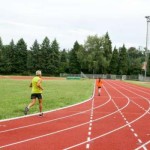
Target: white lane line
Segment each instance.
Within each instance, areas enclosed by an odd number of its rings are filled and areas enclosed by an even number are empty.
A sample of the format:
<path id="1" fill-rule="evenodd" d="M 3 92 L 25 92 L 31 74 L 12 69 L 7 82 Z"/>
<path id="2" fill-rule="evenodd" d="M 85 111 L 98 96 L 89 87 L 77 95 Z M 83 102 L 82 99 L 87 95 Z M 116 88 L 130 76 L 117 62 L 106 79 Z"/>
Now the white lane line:
<path id="1" fill-rule="evenodd" d="M 138 136 L 135 132 L 134 135 L 135 137 L 139 137 Z"/>
<path id="2" fill-rule="evenodd" d="M 8 129 L 6 130 L 0 131 L 0 133 L 8 132 L 12 131 L 26 128 L 39 125 L 52 122 L 55 121 L 61 120 L 62 119 L 71 117 L 77 115 L 84 113 L 85 113 L 91 110 L 92 109 L 87 109 L 89 110 L 81 111 L 81 112 L 66 116 L 58 118 L 51 120 L 46 121 L 34 124 L 32 124 L 28 125 L 15 128 Z M 105 105 L 111 101 L 110 97 L 106 102 L 94 108 L 94 110 L 95 110 Z M 94 96 L 94 92 L 93 95 L 90 100 L 92 100 Z M 112 113 L 116 113 L 118 112 L 114 112 Z M 11 119 L 9 120 L 13 120 L 15 119 Z M 36 115 L 31 115 L 34 116 Z M 105 116 L 104 117 L 105 119 Z M 88 122 L 87 123 L 88 125 Z"/>
<path id="3" fill-rule="evenodd" d="M 128 123 L 130 122 L 126 121 L 127 124 L 130 124 Z"/>
<path id="4" fill-rule="evenodd" d="M 139 138 L 138 140 L 141 145 L 142 142 Z"/>
<path id="5" fill-rule="evenodd" d="M 72 105 L 60 108 L 48 111 L 45 111 L 44 114 L 46 113 L 50 113 L 61 110 L 69 108 L 80 105 L 89 101 L 93 99 L 95 91 L 95 89 L 94 87 L 93 93 L 91 97 L 91 98 L 88 99 L 82 102 Z M 40 113 L 34 113 L 36 114 L 25 115 L 27 116 L 15 117 L 13 118 L 0 120 L 0 122 L 10 121 L 13 120 L 22 119 L 34 116 L 38 115 Z"/>
<path id="6" fill-rule="evenodd" d="M 90 145 L 88 144 L 86 144 L 86 149 L 89 149 L 90 147 Z"/>
<path id="7" fill-rule="evenodd" d="M 148 99 L 143 96 L 142 96 L 130 91 L 130 92 L 143 98 L 147 101 Z M 130 101 L 132 102 L 138 106 L 138 107 L 143 109 L 145 112 L 145 109 L 140 106 L 140 105 L 136 103 L 132 100 Z M 138 137 L 138 134 L 134 132 L 133 128 L 131 131 L 132 131 L 135 137 Z M 140 139 L 136 139 L 141 143 L 142 143 L 142 140 Z M 131 126 L 127 120 L 126 119 L 126 123 L 130 125 L 129 127 L 131 127 Z M 128 91 L 130 90 L 127 90 L 127 89 L 122 87 L 122 88 Z M 150 102 L 149 104 L 149 109 L 150 107 Z M 122 86 L 117 86 L 120 87 Z M 115 83 L 115 85 L 116 85 L 116 84 Z M 149 101 L 148 100 L 148 102 L 149 102 Z M 120 112 L 121 112 L 121 111 L 120 110 Z M 125 117 L 124 116 L 124 118 L 125 118 Z M 145 147 L 144 148 L 145 150 Z"/>
<path id="8" fill-rule="evenodd" d="M 83 123 L 79 125 L 71 127 L 66 129 L 51 133 L 40 136 L 33 138 L 22 141 L 16 142 L 18 143 L 14 143 L 7 145 L 6 145 L 2 147 L 7 147 L 11 145 L 16 145 L 14 144 L 22 143 L 33 140 L 47 136 L 54 134 L 59 133 L 63 131 L 67 131 L 67 130 L 82 126 L 87 124 L 90 122 L 85 122 L 87 123 Z M 122 126 L 116 129 L 106 133 L 97 137 L 92 139 L 93 140 L 95 140 L 101 137 L 105 136 L 121 129 L 127 126 L 128 125 L 123 125 L 125 126 Z M 114 111 L 116 112 L 110 113 L 110 114 L 100 118 L 94 120 L 93 122 L 95 122 L 102 119 L 112 115 L 113 114 L 118 112 L 119 111 Z M 144 114 L 142 115 L 136 119 L 129 123 L 131 123 L 135 122 L 144 116 L 146 114 Z M 125 106 L 126 108 L 128 104 L 126 105 L 120 109 L 120 110 L 125 108 Z M 80 145 L 84 144 L 85 142 L 86 144 L 86 140 L 84 143 L 83 141 Z M 1 146 L 0 148 L 2 148 Z"/>
<path id="9" fill-rule="evenodd" d="M 96 137 L 90 140 L 93 141 L 107 135 L 122 129 L 128 126 L 129 124 L 126 124 L 120 127 L 110 131 L 102 135 Z M 138 121 L 140 119 L 146 115 L 149 110 L 150 112 L 150 106 L 147 111 L 143 114 L 137 118 L 131 121 L 130 123 L 131 124 Z M 86 141 L 81 143 L 80 143 L 69 147 L 64 150 L 66 150 L 71 149 L 75 147 L 77 147 L 86 143 Z M 143 98 L 146 99 L 148 102 L 148 99 L 147 98 Z M 93 122 L 97 120 L 95 118 L 95 120 Z M 121 110 L 120 108 L 119 111 Z M 125 96 L 126 98 L 126 95 Z"/>
<path id="10" fill-rule="evenodd" d="M 89 137 L 91 134 L 91 132 L 88 132 Z"/>
<path id="11" fill-rule="evenodd" d="M 129 125 L 128 125 L 130 129 L 131 127 L 130 123 Z"/>
<path id="12" fill-rule="evenodd" d="M 131 131 L 134 132 L 134 129 L 132 127 Z"/>
<path id="13" fill-rule="evenodd" d="M 90 141 L 90 137 L 88 137 L 87 139 L 88 143 Z"/>
<path id="14" fill-rule="evenodd" d="M 86 149 L 89 149 L 90 147 L 90 142 L 89 144 L 90 140 L 91 132 L 92 127 L 91 129 L 92 126 L 93 114 L 94 100 L 94 99 L 93 97 L 91 109 L 90 121 L 89 125 L 88 136 L 87 141 L 88 143 L 86 145 Z"/>

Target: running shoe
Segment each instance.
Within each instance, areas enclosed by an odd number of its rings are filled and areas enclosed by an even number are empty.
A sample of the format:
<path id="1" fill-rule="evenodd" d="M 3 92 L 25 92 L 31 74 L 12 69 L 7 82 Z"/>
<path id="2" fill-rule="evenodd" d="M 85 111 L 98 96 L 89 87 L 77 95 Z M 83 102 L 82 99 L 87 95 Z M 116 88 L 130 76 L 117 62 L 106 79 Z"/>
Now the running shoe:
<path id="1" fill-rule="evenodd" d="M 43 117 L 43 113 L 40 113 L 39 116 L 42 117 Z"/>
<path id="2" fill-rule="evenodd" d="M 26 116 L 29 110 L 29 108 L 27 107 L 25 107 L 24 113 Z"/>

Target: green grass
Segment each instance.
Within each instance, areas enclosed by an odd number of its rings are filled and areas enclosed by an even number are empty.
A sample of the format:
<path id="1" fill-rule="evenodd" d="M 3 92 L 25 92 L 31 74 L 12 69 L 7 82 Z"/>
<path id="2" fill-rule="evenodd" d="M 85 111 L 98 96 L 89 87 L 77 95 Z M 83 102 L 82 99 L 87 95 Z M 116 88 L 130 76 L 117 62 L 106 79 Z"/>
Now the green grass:
<path id="1" fill-rule="evenodd" d="M 91 97 L 93 91 L 93 87 L 94 83 L 93 80 L 44 80 L 43 83 L 43 89 L 44 87 L 43 96 L 43 111 L 53 110 L 54 109 L 59 108 L 77 103 L 87 99 Z M 15 117 L 24 115 L 24 110 L 25 106 L 29 104 L 31 100 L 30 98 L 31 92 L 31 88 L 29 88 L 30 80 L 18 80 L 4 79 L 0 79 L 0 92 L 1 98 L 0 115 L 0 119 L 3 119 Z M 38 100 L 35 105 L 30 109 L 30 114 L 35 113 L 39 111 L 38 106 Z"/>
<path id="2" fill-rule="evenodd" d="M 130 83 L 134 84 L 145 87 L 150 88 L 150 82 L 146 82 L 138 81 L 132 81 L 126 80 L 124 81 Z"/>

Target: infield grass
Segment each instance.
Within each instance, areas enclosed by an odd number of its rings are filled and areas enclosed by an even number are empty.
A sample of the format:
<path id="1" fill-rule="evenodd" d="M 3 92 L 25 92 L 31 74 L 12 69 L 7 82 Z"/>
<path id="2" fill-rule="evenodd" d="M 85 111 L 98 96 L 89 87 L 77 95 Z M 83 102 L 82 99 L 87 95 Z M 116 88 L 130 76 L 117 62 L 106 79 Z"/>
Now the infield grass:
<path id="1" fill-rule="evenodd" d="M 42 84 L 44 89 L 43 94 L 43 111 L 53 110 L 54 109 L 63 107 L 77 103 L 85 100 L 91 97 L 93 92 L 94 82 L 94 80 L 44 80 Z M 4 79 L 0 79 L 0 93 L 1 97 L 0 114 L 0 119 L 13 118 L 11 117 L 23 116 L 24 114 L 24 108 L 29 104 L 31 100 L 30 97 L 31 93 L 31 89 L 29 86 L 31 80 L 20 80 Z M 39 112 L 38 104 L 38 100 L 35 105 L 30 109 L 30 114 L 36 113 Z"/>

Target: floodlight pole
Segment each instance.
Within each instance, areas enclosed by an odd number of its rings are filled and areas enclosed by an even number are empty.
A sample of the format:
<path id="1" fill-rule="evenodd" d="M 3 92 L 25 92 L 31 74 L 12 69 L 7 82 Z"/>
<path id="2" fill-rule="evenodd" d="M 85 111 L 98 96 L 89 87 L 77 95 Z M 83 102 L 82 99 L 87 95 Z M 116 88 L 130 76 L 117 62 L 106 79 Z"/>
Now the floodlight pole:
<path id="1" fill-rule="evenodd" d="M 145 16 L 145 17 L 147 20 L 147 24 L 146 37 L 146 42 L 145 55 L 145 78 L 146 80 L 147 73 L 147 69 L 148 55 L 148 24 L 150 21 L 150 16 Z"/>

